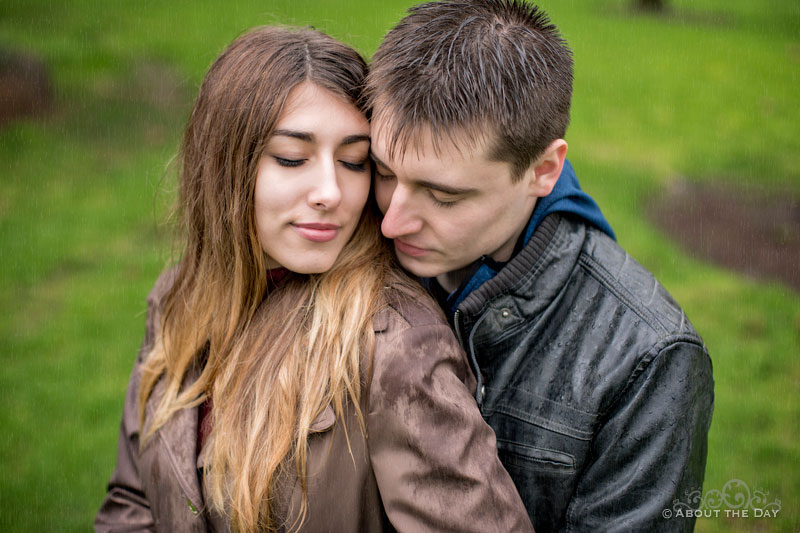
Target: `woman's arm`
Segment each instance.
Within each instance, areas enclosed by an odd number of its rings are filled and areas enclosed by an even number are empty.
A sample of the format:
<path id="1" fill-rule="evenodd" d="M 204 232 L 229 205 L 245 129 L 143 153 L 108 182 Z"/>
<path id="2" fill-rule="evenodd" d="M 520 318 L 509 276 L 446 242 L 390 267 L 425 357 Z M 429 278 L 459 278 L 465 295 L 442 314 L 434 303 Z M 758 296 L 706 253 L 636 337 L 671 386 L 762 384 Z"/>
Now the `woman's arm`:
<path id="1" fill-rule="evenodd" d="M 369 452 L 385 510 L 394 527 L 400 531 L 431 531 L 488 532 L 533 531 L 528 515 L 511 479 L 498 459 L 494 433 L 483 420 L 470 389 L 476 385 L 464 355 L 449 327 L 437 319 L 432 323 L 392 327 L 377 336 L 367 415 L 367 429 Z"/>
<path id="2" fill-rule="evenodd" d="M 106 496 L 95 519 L 94 527 L 97 532 L 154 531 L 155 527 L 149 503 L 144 493 L 139 472 L 139 425 L 138 410 L 139 368 L 144 356 L 152 350 L 156 334 L 156 327 L 160 320 L 160 303 L 161 299 L 173 282 L 174 270 L 169 270 L 162 274 L 147 298 L 148 305 L 145 336 L 129 381 L 123 411 L 119 435 L 116 467 L 108 484 Z"/>
<path id="3" fill-rule="evenodd" d="M 156 531 L 149 503 L 143 491 L 138 468 L 139 437 L 137 400 L 138 382 L 138 363 L 133 372 L 128 387 L 123 413 L 119 436 L 116 468 L 109 482 L 106 497 L 95 519 L 94 527 L 97 532 L 149 531 Z"/>

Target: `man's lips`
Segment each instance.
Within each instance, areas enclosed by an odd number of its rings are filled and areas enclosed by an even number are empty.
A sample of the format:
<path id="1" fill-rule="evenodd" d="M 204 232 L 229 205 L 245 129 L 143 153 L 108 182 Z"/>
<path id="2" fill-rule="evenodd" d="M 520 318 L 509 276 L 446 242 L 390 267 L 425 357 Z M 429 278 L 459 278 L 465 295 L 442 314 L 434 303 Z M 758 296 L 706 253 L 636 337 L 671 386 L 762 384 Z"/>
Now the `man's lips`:
<path id="1" fill-rule="evenodd" d="M 399 239 L 394 239 L 394 243 L 396 251 L 402 254 L 414 257 L 419 257 L 428 253 L 430 251 L 407 243 Z"/>
<path id="2" fill-rule="evenodd" d="M 341 227 L 335 224 L 315 223 L 296 223 L 291 225 L 303 238 L 315 242 L 327 242 L 334 239 L 338 234 Z"/>

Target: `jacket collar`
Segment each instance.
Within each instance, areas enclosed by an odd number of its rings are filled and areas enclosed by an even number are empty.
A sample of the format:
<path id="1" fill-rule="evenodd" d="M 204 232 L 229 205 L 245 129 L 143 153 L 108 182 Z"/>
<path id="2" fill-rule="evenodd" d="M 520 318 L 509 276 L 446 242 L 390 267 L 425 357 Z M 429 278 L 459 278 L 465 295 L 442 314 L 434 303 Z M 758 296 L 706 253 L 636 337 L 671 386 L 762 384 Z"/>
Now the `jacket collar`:
<path id="1" fill-rule="evenodd" d="M 526 244 L 543 219 L 554 212 L 569 213 L 604 232 L 616 241 L 615 234 L 595 201 L 585 192 L 581 189 L 578 179 L 570 162 L 565 160 L 561 173 L 553 189 L 549 195 L 539 198 L 528 225 L 523 235 L 522 244 Z"/>
<path id="2" fill-rule="evenodd" d="M 548 305 L 563 289 L 581 253 L 586 236 L 587 225 L 582 221 L 561 213 L 553 213 L 545 218 L 539 225 L 524 248 L 515 256 L 492 278 L 484 283 L 465 298 L 458 307 L 458 311 L 463 315 L 462 325 L 468 330 L 472 321 L 498 296 L 508 294 L 525 309 L 517 311 L 521 316 L 534 316 Z"/>
<path id="3" fill-rule="evenodd" d="M 569 161 L 565 160 L 561 173 L 553 189 L 549 195 L 539 198 L 524 231 L 520 234 L 512 254 L 512 259 L 525 250 L 542 222 L 555 213 L 569 215 L 597 228 L 616 241 L 615 235 L 595 201 L 586 193 L 581 188 L 574 170 Z M 459 287 L 450 294 L 445 295 L 434 279 L 423 279 L 422 284 L 436 297 L 452 324 L 454 315 L 462 302 L 474 291 L 498 274 L 508 263 L 499 263 L 484 255 L 476 261 Z"/>

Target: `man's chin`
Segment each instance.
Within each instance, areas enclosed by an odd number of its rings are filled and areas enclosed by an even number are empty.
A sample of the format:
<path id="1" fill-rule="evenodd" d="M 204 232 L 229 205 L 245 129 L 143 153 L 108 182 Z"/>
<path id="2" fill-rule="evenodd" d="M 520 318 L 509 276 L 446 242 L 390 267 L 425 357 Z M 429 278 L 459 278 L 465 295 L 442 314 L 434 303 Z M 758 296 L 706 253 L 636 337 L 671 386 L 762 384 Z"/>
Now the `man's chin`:
<path id="1" fill-rule="evenodd" d="M 443 273 L 443 272 L 434 265 L 427 264 L 419 259 L 400 253 L 395 253 L 401 266 L 408 272 L 416 277 L 425 278 L 430 278 L 435 277 Z"/>

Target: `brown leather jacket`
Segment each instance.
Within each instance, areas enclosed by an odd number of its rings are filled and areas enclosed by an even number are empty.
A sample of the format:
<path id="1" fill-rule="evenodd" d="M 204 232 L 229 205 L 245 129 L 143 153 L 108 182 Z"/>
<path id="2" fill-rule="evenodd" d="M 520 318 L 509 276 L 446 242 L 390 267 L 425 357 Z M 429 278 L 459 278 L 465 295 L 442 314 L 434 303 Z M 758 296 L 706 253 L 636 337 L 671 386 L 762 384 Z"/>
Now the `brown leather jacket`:
<path id="1" fill-rule="evenodd" d="M 498 459 L 494 433 L 484 422 L 473 397 L 476 383 L 464 355 L 438 308 L 421 290 L 414 294 L 392 288 L 389 292 L 390 307 L 379 313 L 374 320 L 376 343 L 371 375 L 367 376 L 368 392 L 362 400 L 367 426 L 367 439 L 361 434 L 353 409 L 347 412 L 343 426 L 329 407 L 313 422 L 308 457 L 308 512 L 302 530 L 313 532 L 410 531 L 499 532 L 532 531 L 528 516 L 511 480 Z M 140 451 L 137 400 L 140 361 L 153 345 L 160 304 L 167 285 L 163 276 L 149 296 L 146 336 L 133 370 L 126 397 L 119 438 L 117 464 L 95 522 L 96 531 L 228 531 L 230 525 L 207 505 L 197 468 L 202 465 L 196 449 L 198 416 L 197 408 L 180 411 Z M 301 492 L 297 481 L 279 485 L 276 503 L 288 528 L 298 516 Z M 163 381 L 157 385 L 148 403 L 148 410 L 161 394 Z"/>

